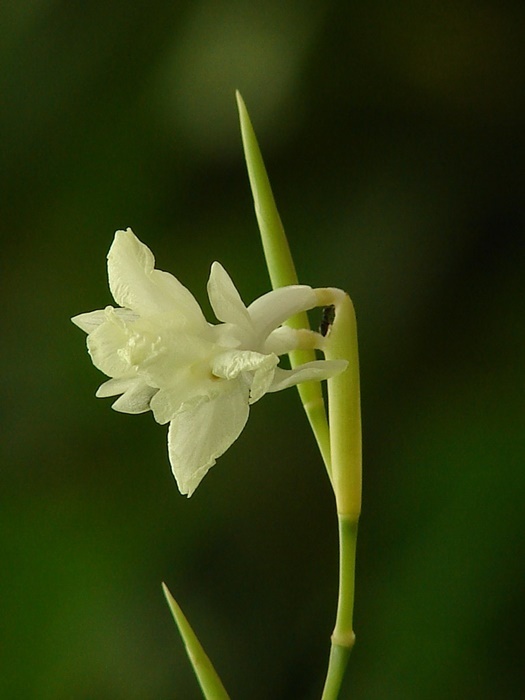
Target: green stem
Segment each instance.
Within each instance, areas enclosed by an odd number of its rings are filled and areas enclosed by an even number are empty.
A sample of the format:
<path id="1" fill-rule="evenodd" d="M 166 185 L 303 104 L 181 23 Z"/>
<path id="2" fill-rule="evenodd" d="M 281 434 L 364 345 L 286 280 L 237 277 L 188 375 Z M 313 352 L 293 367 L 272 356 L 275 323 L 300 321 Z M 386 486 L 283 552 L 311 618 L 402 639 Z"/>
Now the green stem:
<path id="1" fill-rule="evenodd" d="M 355 570 L 358 521 L 361 507 L 361 423 L 358 352 L 356 322 L 353 305 L 347 294 L 334 288 L 318 291 L 321 301 L 335 305 L 335 319 L 327 337 L 324 352 L 327 359 L 348 359 L 348 367 L 344 372 L 328 380 L 328 399 L 332 465 L 332 481 L 338 514 L 340 559 L 338 605 L 327 674 L 322 700 L 336 700 L 342 683 L 346 667 L 355 639 L 353 628 L 353 614 L 355 587 Z"/>
<path id="2" fill-rule="evenodd" d="M 338 519 L 339 525 L 340 563 L 339 578 L 339 594 L 335 628 L 333 632 L 329 662 L 322 700 L 336 700 L 338 696 L 355 638 L 353 630 L 353 611 L 355 587 L 355 562 L 358 521 L 340 515 Z"/>
<path id="3" fill-rule="evenodd" d="M 352 622 L 353 613 L 357 527 L 361 502 L 361 430 L 358 353 L 355 314 L 351 300 L 345 293 L 335 289 L 317 290 L 319 306 L 335 305 L 335 317 L 333 325 L 329 330 L 323 349 L 326 359 L 348 359 L 348 369 L 328 381 L 329 429 L 320 382 L 300 383 L 298 390 L 330 477 L 336 500 L 339 526 L 340 554 L 339 599 L 323 700 L 335 700 L 338 695 L 349 656 L 355 639 Z M 249 116 L 241 96 L 237 91 L 237 97 L 243 145 L 262 243 L 273 288 L 297 284 L 297 276 L 284 230 L 275 203 L 265 166 Z M 289 353 L 292 367 L 316 359 L 314 350 L 302 350 Z M 292 328 L 309 328 L 307 314 L 300 314 L 287 321 Z"/>
<path id="4" fill-rule="evenodd" d="M 356 321 L 354 308 L 350 297 L 342 290 L 329 288 L 317 291 L 320 303 L 333 304 L 335 308 L 334 322 L 327 336 L 323 350 L 326 360 L 345 359 L 349 362 L 346 370 L 328 380 L 328 402 L 332 468 L 332 480 L 338 515 L 349 517 L 357 522 L 361 508 L 361 468 L 362 458 L 359 365 Z"/>

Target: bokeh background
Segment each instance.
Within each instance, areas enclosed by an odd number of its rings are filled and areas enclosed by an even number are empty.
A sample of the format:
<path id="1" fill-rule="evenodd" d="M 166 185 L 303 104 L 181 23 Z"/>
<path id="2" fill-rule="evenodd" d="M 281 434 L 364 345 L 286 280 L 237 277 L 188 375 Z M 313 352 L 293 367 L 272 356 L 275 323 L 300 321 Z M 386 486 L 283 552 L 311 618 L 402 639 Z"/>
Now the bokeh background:
<path id="1" fill-rule="evenodd" d="M 235 699 L 313 699 L 320 696 L 336 602 L 337 540 L 331 492 L 294 389 L 267 397 L 254 407 L 247 429 L 188 501 L 178 494 L 167 460 L 165 432 L 149 415 L 119 415 L 93 394 L 103 378 L 88 360 L 84 335 L 69 322 L 70 316 L 110 304 L 104 257 L 116 229 L 130 226 L 155 252 L 159 267 L 177 274 L 210 313 L 204 290 L 211 261 L 218 259 L 228 268 L 247 302 L 269 289 L 238 134 L 234 90 L 239 87 L 250 109 L 303 283 L 343 287 L 351 293 L 358 311 L 362 372 L 365 472 L 355 623 L 358 638 L 342 697 L 355 700 L 523 698 L 525 530 L 524 353 L 524 226 L 525 6 L 516 0 L 372 2 L 173 0 L 123 1 L 9 0 L 0 4 L 1 281 L 0 696 L 19 700 L 139 700 L 201 697 L 160 590 L 161 579 L 170 584 Z"/>

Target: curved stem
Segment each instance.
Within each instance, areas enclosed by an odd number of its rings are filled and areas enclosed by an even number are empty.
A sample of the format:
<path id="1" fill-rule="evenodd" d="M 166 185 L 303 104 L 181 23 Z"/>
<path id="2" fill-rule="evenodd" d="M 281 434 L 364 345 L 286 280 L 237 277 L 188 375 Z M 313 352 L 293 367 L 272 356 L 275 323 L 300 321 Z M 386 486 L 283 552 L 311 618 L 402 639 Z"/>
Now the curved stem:
<path id="1" fill-rule="evenodd" d="M 348 367 L 344 372 L 328 380 L 328 400 L 332 466 L 332 480 L 338 515 L 340 558 L 338 605 L 327 674 L 322 700 L 336 700 L 342 683 L 347 663 L 354 644 L 353 619 L 357 530 L 361 504 L 361 424 L 358 349 L 355 313 L 351 300 L 344 292 L 334 289 L 318 290 L 320 301 L 335 305 L 335 318 L 323 349 L 327 359 L 348 359 Z"/>
<path id="2" fill-rule="evenodd" d="M 362 454 L 360 398 L 359 366 L 356 319 L 353 305 L 349 296 L 341 290 L 330 288 L 316 291 L 320 302 L 334 305 L 335 309 L 334 321 L 328 334 L 323 349 L 326 359 L 345 359 L 349 362 L 346 370 L 328 380 L 328 405 L 332 468 L 332 479 L 338 515 L 348 517 L 357 521 L 361 510 Z"/>
<path id="3" fill-rule="evenodd" d="M 354 596 L 355 560 L 357 529 L 361 500 L 361 432 L 358 358 L 355 314 L 351 300 L 344 292 L 334 289 L 317 290 L 319 306 L 335 306 L 334 324 L 329 328 L 323 350 L 327 359 L 347 359 L 349 364 L 344 372 L 328 380 L 329 421 L 327 417 L 320 382 L 306 382 L 297 386 L 300 396 L 318 444 L 331 481 L 335 496 L 339 523 L 340 555 L 339 600 L 323 700 L 335 700 L 339 692 L 347 662 L 354 642 L 352 623 Z M 266 260 L 273 288 L 297 283 L 297 276 L 288 244 L 275 202 L 264 163 L 249 116 L 241 96 L 237 91 L 237 97 L 243 145 L 254 203 Z M 315 359 L 315 350 L 297 350 L 289 353 L 292 367 Z M 309 328 L 307 314 L 298 314 L 286 323 L 294 328 Z"/>

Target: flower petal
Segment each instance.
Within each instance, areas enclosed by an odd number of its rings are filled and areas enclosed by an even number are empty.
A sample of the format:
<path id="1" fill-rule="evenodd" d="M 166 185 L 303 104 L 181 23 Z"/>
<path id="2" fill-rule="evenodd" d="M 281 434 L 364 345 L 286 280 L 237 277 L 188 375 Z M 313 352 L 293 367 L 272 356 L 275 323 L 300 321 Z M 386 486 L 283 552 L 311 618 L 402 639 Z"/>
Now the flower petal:
<path id="1" fill-rule="evenodd" d="M 138 414 L 146 412 L 150 410 L 150 402 L 152 398 L 158 390 L 149 386 L 143 382 L 137 382 L 112 404 L 112 408 L 117 411 L 130 414 Z"/>
<path id="2" fill-rule="evenodd" d="M 123 352 L 127 345 L 129 337 L 129 332 L 126 327 L 125 322 L 120 320 L 114 309 L 107 307 L 105 311 L 106 320 L 87 336 L 88 349 L 94 365 L 108 376 L 113 377 L 129 376 L 131 367 Z"/>
<path id="3" fill-rule="evenodd" d="M 321 381 L 334 376 L 345 370 L 348 364 L 347 360 L 319 360 L 303 364 L 294 370 L 285 370 L 280 368 L 276 368 L 273 382 L 267 392 L 275 392 L 306 381 Z"/>
<path id="4" fill-rule="evenodd" d="M 275 354 L 265 355 L 265 359 L 255 371 L 253 375 L 253 380 L 250 387 L 250 404 L 254 403 L 264 396 L 264 394 L 268 392 L 269 388 L 272 384 L 279 359 Z"/>
<path id="5" fill-rule="evenodd" d="M 264 350 L 269 353 L 272 352 L 278 355 L 282 355 L 291 351 L 297 348 L 299 344 L 299 339 L 297 334 L 297 330 L 287 326 L 281 326 L 270 333 L 264 344 Z"/>
<path id="6" fill-rule="evenodd" d="M 229 275 L 219 262 L 214 262 L 211 268 L 210 275 L 207 287 L 209 299 L 213 310 L 218 320 L 236 325 L 251 333 L 253 332 L 250 316 L 240 295 Z"/>
<path id="7" fill-rule="evenodd" d="M 232 324 L 226 323 L 221 323 L 210 327 L 211 331 L 211 338 L 213 338 L 214 343 L 224 349 L 233 349 L 243 345 L 244 338 L 239 336 L 238 327 Z"/>
<path id="8" fill-rule="evenodd" d="M 70 320 L 82 330 L 89 334 L 105 321 L 106 319 L 104 310 L 97 310 L 92 312 L 84 313 L 74 316 Z"/>
<path id="9" fill-rule="evenodd" d="M 305 328 L 300 328 L 296 329 L 288 326 L 281 326 L 271 332 L 264 343 L 263 348 L 263 352 L 274 352 L 275 354 L 282 355 L 296 349 L 307 350 L 322 350 L 325 344 L 325 338 L 315 331 Z"/>
<path id="10" fill-rule="evenodd" d="M 196 377 L 189 371 L 183 369 L 175 373 L 169 386 L 163 386 L 151 400 L 150 406 L 156 421 L 160 424 L 165 424 L 174 419 L 176 414 L 187 409 L 197 402 L 205 400 L 212 400 L 221 391 L 223 382 L 211 376 L 207 377 Z"/>
<path id="11" fill-rule="evenodd" d="M 166 389 L 162 388 L 151 399 L 150 405 L 155 421 L 160 424 L 163 425 L 173 420 L 176 415 L 180 410 L 185 400 L 188 400 L 188 391 L 181 392 L 176 389 Z"/>
<path id="12" fill-rule="evenodd" d="M 150 249 L 139 240 L 129 228 L 125 231 L 117 231 L 108 255 L 108 270 L 110 290 L 116 302 L 122 307 L 126 307 L 146 316 L 167 312 L 174 315 L 176 322 L 182 325 L 201 326 L 206 323 L 199 305 L 193 296 L 177 279 L 167 272 L 154 269 L 154 257 Z"/>
<path id="13" fill-rule="evenodd" d="M 266 366 L 270 357 L 270 362 L 274 367 L 278 362 L 278 358 L 274 355 L 266 355 L 261 353 L 245 350 L 231 350 L 220 354 L 213 359 L 212 368 L 213 375 L 224 379 L 231 380 L 236 378 L 243 372 L 250 372 L 255 371 L 264 366 Z"/>
<path id="14" fill-rule="evenodd" d="M 214 345 L 205 339 L 182 332 L 178 333 L 172 329 L 166 333 L 162 332 L 148 348 L 148 353 L 143 356 L 137 368 L 138 373 L 149 385 L 164 389 L 178 389 L 187 386 L 196 395 L 209 392 L 201 391 L 202 383 L 210 383 L 214 380 L 210 366 L 210 358 L 214 350 Z"/>
<path id="15" fill-rule="evenodd" d="M 72 322 L 88 334 L 92 332 L 102 324 L 107 318 L 106 309 L 102 309 L 91 312 L 80 314 L 70 319 Z M 139 316 L 128 309 L 112 309 L 119 317 L 129 321 L 137 320 Z"/>
<path id="16" fill-rule="evenodd" d="M 97 398 L 104 398 L 114 396 L 125 393 L 127 390 L 132 388 L 136 383 L 142 381 L 135 375 L 126 377 L 116 378 L 110 379 L 102 384 L 97 390 L 96 395 Z"/>
<path id="17" fill-rule="evenodd" d="M 301 285 L 294 285 L 273 290 L 255 300 L 248 308 L 251 319 L 256 329 L 259 341 L 264 341 L 271 332 L 295 314 L 314 308 L 317 304 L 317 297 L 312 287 Z"/>
<path id="18" fill-rule="evenodd" d="M 207 472 L 215 463 L 217 458 L 224 453 L 233 442 L 237 439 L 245 425 L 249 414 L 248 397 L 248 388 L 240 382 L 233 382 L 234 386 L 225 385 L 228 389 L 219 393 L 213 400 L 201 400 L 195 405 L 177 414 L 170 424 L 168 435 L 168 450 L 173 473 L 181 493 L 191 495 Z"/>
<path id="19" fill-rule="evenodd" d="M 274 354 L 264 354 L 251 351 L 238 351 L 234 350 L 223 353 L 215 358 L 212 365 L 212 371 L 215 376 L 228 380 L 236 379 L 240 374 L 247 373 L 245 379 L 250 388 L 250 404 L 259 400 L 268 390 L 272 383 L 275 369 L 280 359 Z M 251 378 L 249 373 L 253 373 Z"/>

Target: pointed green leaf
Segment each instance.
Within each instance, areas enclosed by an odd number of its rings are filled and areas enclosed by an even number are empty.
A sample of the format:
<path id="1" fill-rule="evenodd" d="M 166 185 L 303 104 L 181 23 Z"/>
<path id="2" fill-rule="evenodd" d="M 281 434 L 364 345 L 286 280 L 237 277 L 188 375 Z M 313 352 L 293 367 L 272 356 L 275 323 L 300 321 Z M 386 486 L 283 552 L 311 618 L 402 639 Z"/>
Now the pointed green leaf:
<path id="1" fill-rule="evenodd" d="M 164 583 L 162 583 L 163 591 L 186 648 L 187 653 L 206 700 L 229 700 L 229 696 L 211 662 L 179 606 Z"/>
<path id="2" fill-rule="evenodd" d="M 273 288 L 297 284 L 298 279 L 286 236 L 276 205 L 266 170 L 253 127 L 242 96 L 237 90 L 236 95 L 240 120 L 242 138 L 245 156 L 258 224 L 260 229 L 263 247 Z"/>
<path id="3" fill-rule="evenodd" d="M 298 280 L 293 260 L 285 232 L 275 202 L 268 176 L 253 127 L 243 99 L 237 90 L 236 95 L 240 121 L 242 140 L 255 209 L 268 270 L 273 288 L 296 284 Z M 311 381 L 299 384 L 297 388 L 327 469 L 330 475 L 330 444 L 326 411 L 320 383 Z M 292 368 L 316 359 L 315 350 L 296 350 L 290 353 L 290 361 Z M 309 328 L 307 313 L 301 313 L 288 320 L 287 325 L 296 328 Z"/>

